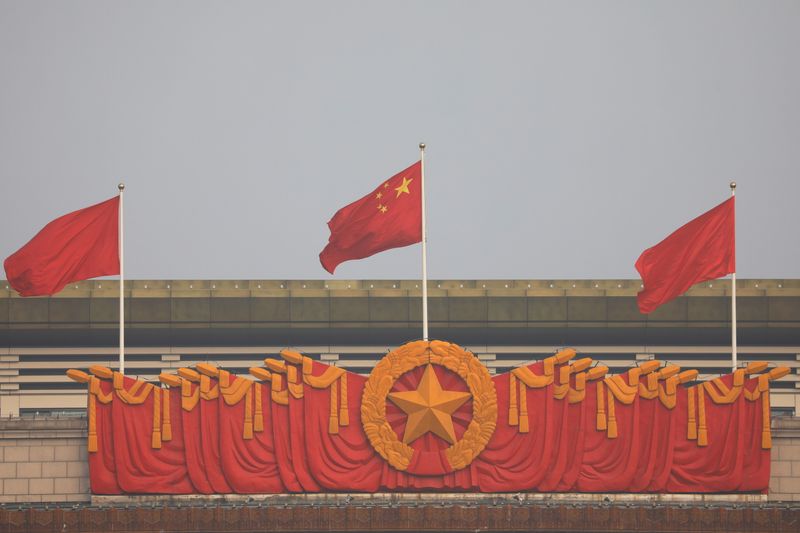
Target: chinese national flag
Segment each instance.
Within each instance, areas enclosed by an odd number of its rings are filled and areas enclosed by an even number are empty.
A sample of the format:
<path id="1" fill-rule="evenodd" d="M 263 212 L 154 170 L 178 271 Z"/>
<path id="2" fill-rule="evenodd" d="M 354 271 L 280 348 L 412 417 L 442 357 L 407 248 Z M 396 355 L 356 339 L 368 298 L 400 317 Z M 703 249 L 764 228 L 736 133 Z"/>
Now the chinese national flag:
<path id="1" fill-rule="evenodd" d="M 643 280 L 644 289 L 638 293 L 637 298 L 640 312 L 646 314 L 686 292 L 693 284 L 722 277 L 735 271 L 735 197 L 732 197 L 711 210 L 696 218 L 674 232 L 658 244 L 644 251 L 638 259 L 635 265 Z"/>
<path id="2" fill-rule="evenodd" d="M 120 274 L 119 251 L 119 196 L 97 204 L 68 214 L 54 220 L 47 225 L 25 245 L 5 260 L 4 265 L 7 278 L 13 288 L 22 296 L 52 295 L 58 292 L 68 283 L 106 275 Z"/>
<path id="3" fill-rule="evenodd" d="M 421 162 L 416 162 L 411 166 L 381 183 L 376 189 L 360 199 L 339 210 L 328 223 L 331 233 L 328 244 L 320 254 L 320 260 L 323 267 L 332 274 L 340 263 L 350 260 L 366 258 L 379 252 L 394 248 L 402 247 L 421 242 L 422 238 L 421 205 Z"/>

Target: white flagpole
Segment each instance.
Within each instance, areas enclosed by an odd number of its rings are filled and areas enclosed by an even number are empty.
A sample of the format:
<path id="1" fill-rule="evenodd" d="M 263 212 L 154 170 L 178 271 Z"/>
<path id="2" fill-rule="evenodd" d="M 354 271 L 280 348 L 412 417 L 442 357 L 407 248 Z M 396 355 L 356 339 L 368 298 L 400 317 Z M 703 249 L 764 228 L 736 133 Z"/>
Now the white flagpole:
<path id="1" fill-rule="evenodd" d="M 119 228 L 119 261 L 120 265 L 119 300 L 119 372 L 124 374 L 124 364 L 125 360 L 124 355 L 124 262 L 124 230 L 123 223 L 124 219 L 123 214 L 123 192 L 125 187 L 124 183 L 118 183 L 119 197 L 119 220 L 118 224 Z"/>
<path id="2" fill-rule="evenodd" d="M 732 329 L 732 372 L 736 370 L 737 366 L 737 326 L 736 303 L 736 273 L 733 271 L 731 278 L 731 284 L 732 288 L 731 293 L 731 307 Z M 731 197 L 735 197 L 736 182 L 732 181 L 729 186 L 731 190 Z M 735 211 L 734 213 L 734 251 L 735 249 Z"/>
<path id="3" fill-rule="evenodd" d="M 426 214 L 425 191 L 424 152 L 426 147 L 425 143 L 420 143 L 421 183 L 422 224 L 422 307 L 423 329 L 423 341 L 429 341 L 428 328 L 428 313 L 427 290 L 427 267 L 426 244 L 427 240 L 426 231 Z"/>

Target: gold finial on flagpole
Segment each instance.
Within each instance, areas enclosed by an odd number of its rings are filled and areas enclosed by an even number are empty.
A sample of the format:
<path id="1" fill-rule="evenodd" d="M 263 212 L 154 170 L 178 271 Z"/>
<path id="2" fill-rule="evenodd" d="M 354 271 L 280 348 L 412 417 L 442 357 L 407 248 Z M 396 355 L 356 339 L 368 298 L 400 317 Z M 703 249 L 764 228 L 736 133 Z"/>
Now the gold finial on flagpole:
<path id="1" fill-rule="evenodd" d="M 735 181 L 731 181 L 729 185 L 731 190 L 735 190 L 737 185 Z"/>
<path id="2" fill-rule="evenodd" d="M 419 145 L 420 150 L 425 150 L 426 144 L 424 142 L 420 142 Z"/>
<path id="3" fill-rule="evenodd" d="M 126 185 L 122 182 L 121 181 L 118 185 L 118 189 L 121 193 L 124 190 L 125 186 Z"/>

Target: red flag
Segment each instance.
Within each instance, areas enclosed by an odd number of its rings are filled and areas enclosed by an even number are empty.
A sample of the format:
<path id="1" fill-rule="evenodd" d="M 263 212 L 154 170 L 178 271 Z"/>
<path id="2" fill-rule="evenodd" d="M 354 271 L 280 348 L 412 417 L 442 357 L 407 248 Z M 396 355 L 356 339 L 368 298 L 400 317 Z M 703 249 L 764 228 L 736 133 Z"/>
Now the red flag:
<path id="1" fill-rule="evenodd" d="M 328 244 L 320 254 L 320 260 L 323 267 L 332 274 L 339 264 L 348 260 L 365 258 L 385 250 L 406 246 L 420 242 L 422 238 L 421 217 L 421 162 L 417 162 L 383 182 L 372 192 L 338 211 L 328 223 L 331 233 Z"/>
<path id="2" fill-rule="evenodd" d="M 7 278 L 13 288 L 22 296 L 52 295 L 58 292 L 68 283 L 94 277 L 120 274 L 118 229 L 119 219 L 119 196 L 100 203 L 71 213 L 54 220 L 48 224 L 24 246 L 5 260 L 4 265 Z"/>
<path id="3" fill-rule="evenodd" d="M 732 197 L 711 210 L 696 218 L 675 231 L 660 243 L 644 251 L 638 259 L 635 265 L 643 280 L 644 288 L 637 296 L 640 312 L 646 314 L 686 292 L 692 285 L 704 281 L 719 278 L 735 271 L 735 198 Z"/>

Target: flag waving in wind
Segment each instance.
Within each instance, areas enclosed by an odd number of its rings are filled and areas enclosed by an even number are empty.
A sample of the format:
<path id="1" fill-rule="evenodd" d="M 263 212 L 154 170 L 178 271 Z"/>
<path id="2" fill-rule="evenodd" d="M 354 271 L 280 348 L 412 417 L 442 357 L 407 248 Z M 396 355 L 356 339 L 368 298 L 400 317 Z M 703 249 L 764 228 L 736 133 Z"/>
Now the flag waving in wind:
<path id="1" fill-rule="evenodd" d="M 51 221 L 25 245 L 3 262 L 9 284 L 22 296 L 52 295 L 58 292 L 68 283 L 100 276 L 120 274 L 119 245 L 119 196 L 68 214 Z"/>
<path id="2" fill-rule="evenodd" d="M 716 279 L 735 272 L 735 196 L 689 222 L 671 234 L 658 244 L 644 251 L 635 263 L 635 267 L 642 277 L 644 287 L 637 297 L 640 312 L 647 314 L 684 293 L 693 285 L 707 280 Z"/>
<path id="3" fill-rule="evenodd" d="M 379 252 L 394 248 L 403 247 L 422 241 L 421 163 L 417 162 L 404 170 L 379 184 L 377 188 L 362 198 L 340 209 L 328 223 L 331 233 L 328 244 L 319 255 L 322 266 L 332 274 L 340 263 L 350 260 L 366 258 Z"/>

